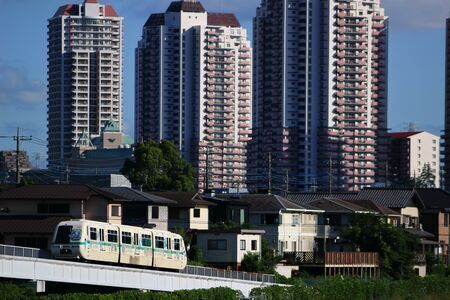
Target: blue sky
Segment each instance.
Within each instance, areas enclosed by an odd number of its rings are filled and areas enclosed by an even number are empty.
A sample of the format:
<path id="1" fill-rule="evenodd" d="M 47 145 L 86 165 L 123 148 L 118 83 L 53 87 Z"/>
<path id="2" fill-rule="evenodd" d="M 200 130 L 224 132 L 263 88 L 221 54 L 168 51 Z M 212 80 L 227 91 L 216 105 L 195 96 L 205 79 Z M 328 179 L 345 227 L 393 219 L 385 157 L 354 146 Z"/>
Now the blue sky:
<path id="1" fill-rule="evenodd" d="M 438 135 L 444 124 L 444 84 L 445 18 L 449 17 L 450 5 L 449 0 L 381 0 L 390 19 L 389 64 L 389 127 L 395 130 L 404 130 L 409 122 L 414 122 L 418 129 L 430 131 Z M 46 49 L 47 19 L 52 16 L 59 6 L 69 3 L 81 3 L 83 0 L 47 0 L 43 1 L 29 0 L 1 0 L 2 6 L 0 13 L 0 50 L 0 135 L 13 135 L 17 127 L 21 127 L 24 135 L 32 135 L 42 140 L 46 140 Z M 141 35 L 142 26 L 150 14 L 165 11 L 171 0 L 100 0 L 101 3 L 113 5 L 119 14 L 124 17 L 124 108 L 125 130 L 127 134 L 133 135 L 134 103 L 134 50 Z M 251 31 L 252 18 L 260 0 L 202 0 L 203 5 L 209 11 L 235 12 L 244 27 Z M 40 142 L 36 143 L 24 142 L 22 148 L 28 150 L 33 163 L 43 165 L 46 149 Z M 15 145 L 12 139 L 0 139 L 0 149 L 13 149 Z"/>

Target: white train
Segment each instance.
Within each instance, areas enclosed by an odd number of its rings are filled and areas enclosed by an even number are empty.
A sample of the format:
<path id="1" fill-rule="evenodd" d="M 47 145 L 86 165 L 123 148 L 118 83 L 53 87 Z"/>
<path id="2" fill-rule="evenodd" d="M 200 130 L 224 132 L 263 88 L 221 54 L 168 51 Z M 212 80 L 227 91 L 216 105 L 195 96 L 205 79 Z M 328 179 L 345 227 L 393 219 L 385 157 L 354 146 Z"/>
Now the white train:
<path id="1" fill-rule="evenodd" d="M 160 269 L 166 269 L 179 270 L 184 269 L 187 263 L 186 249 L 182 238 L 180 235 L 166 231 L 143 228 L 123 225 L 116 225 L 100 222 L 85 220 L 71 220 L 59 223 L 55 231 L 52 243 L 51 250 L 52 256 L 57 259 L 72 260 L 81 260 L 142 266 Z"/>

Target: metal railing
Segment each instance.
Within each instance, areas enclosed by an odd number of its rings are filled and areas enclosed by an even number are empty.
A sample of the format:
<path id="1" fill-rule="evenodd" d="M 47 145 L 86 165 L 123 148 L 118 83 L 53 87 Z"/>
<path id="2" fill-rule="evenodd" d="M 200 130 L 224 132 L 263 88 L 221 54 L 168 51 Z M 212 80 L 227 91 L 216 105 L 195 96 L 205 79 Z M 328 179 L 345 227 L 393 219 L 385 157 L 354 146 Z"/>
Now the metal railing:
<path id="1" fill-rule="evenodd" d="M 181 273 L 193 275 L 212 277 L 227 278 L 231 279 L 252 281 L 266 283 L 275 283 L 275 275 L 268 274 L 254 273 L 235 271 L 205 267 L 197 266 L 192 266 L 188 265 L 185 269 L 181 271 Z"/>
<path id="2" fill-rule="evenodd" d="M 35 248 L 24 247 L 9 245 L 0 244 L 0 255 L 15 256 L 23 257 L 38 258 L 46 258 L 46 256 L 41 249 Z"/>

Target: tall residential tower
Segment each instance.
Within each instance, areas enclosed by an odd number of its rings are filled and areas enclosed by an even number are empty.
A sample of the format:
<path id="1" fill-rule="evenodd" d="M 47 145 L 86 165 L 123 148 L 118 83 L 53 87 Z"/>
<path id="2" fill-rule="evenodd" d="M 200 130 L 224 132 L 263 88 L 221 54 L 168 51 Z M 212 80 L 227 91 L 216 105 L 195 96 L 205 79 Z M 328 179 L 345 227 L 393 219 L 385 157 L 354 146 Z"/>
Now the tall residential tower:
<path id="1" fill-rule="evenodd" d="M 115 121 L 122 130 L 122 20 L 111 6 L 99 4 L 96 0 L 85 0 L 82 5 L 74 4 L 61 6 L 49 21 L 48 27 L 48 160 L 50 168 L 64 167 L 66 159 L 70 157 L 73 148 L 82 135 L 91 137 L 100 136 L 103 125 L 110 120 Z"/>
<path id="2" fill-rule="evenodd" d="M 378 0 L 263 0 L 254 20 L 254 33 L 253 138 L 249 148 L 249 186 L 254 189 L 287 190 L 323 189 L 358 190 L 376 182 L 378 136 L 387 128 L 387 20 Z"/>
<path id="3" fill-rule="evenodd" d="M 444 179 L 444 188 L 448 191 L 450 191 L 450 17 L 446 22 L 446 49 L 445 78 L 445 130 L 443 138 L 444 140 L 444 171 L 443 175 Z"/>
<path id="4" fill-rule="evenodd" d="M 178 146 L 182 154 L 198 171 L 198 189 L 211 188 L 222 189 L 241 188 L 245 186 L 246 168 L 246 145 L 250 135 L 251 119 L 251 49 L 246 32 L 233 14 L 206 12 L 201 3 L 193 0 L 172 2 L 165 13 L 151 15 L 144 26 L 142 39 L 136 50 L 136 117 L 135 128 L 137 140 L 171 140 Z"/>

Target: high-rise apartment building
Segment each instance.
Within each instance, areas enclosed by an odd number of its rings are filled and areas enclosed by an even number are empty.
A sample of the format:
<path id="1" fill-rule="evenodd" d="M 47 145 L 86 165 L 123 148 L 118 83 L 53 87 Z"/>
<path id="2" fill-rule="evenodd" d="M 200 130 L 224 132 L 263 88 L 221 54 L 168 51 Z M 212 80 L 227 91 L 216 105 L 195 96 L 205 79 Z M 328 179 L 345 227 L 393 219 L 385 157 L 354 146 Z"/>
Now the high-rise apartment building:
<path id="1" fill-rule="evenodd" d="M 99 4 L 96 0 L 87 0 L 81 5 L 75 4 L 61 6 L 48 22 L 48 162 L 50 168 L 56 168 L 65 165 L 65 160 L 69 158 L 73 147 L 84 134 L 90 137 L 100 136 L 103 125 L 110 120 L 115 121 L 122 130 L 122 20 L 111 6 Z"/>
<path id="2" fill-rule="evenodd" d="M 378 135 L 387 128 L 387 19 L 379 0 L 263 0 L 254 20 L 254 33 L 253 138 L 249 148 L 249 187 L 255 189 L 288 190 L 322 189 L 358 190 L 376 182 Z"/>
<path id="3" fill-rule="evenodd" d="M 444 142 L 444 170 L 443 174 L 444 178 L 444 188 L 448 191 L 450 191 L 450 17 L 446 22 L 446 49 L 445 78 L 445 130 L 443 138 Z"/>
<path id="4" fill-rule="evenodd" d="M 413 178 L 418 178 L 427 166 L 434 177 L 434 187 L 440 187 L 440 176 L 439 137 L 430 133 L 422 131 L 423 132 L 397 132 L 387 134 L 388 158 L 388 171 L 387 175 L 391 184 L 404 183 Z"/>
<path id="5" fill-rule="evenodd" d="M 199 1 L 173 1 L 165 13 L 151 15 L 143 28 L 143 36 L 136 50 L 136 111 L 135 134 L 138 140 L 171 140 L 178 146 L 183 157 L 198 169 L 198 187 L 202 189 L 206 188 L 227 189 L 244 187 L 246 174 L 246 146 L 249 138 L 251 125 L 251 76 L 252 53 L 246 31 L 233 14 L 207 12 Z"/>

